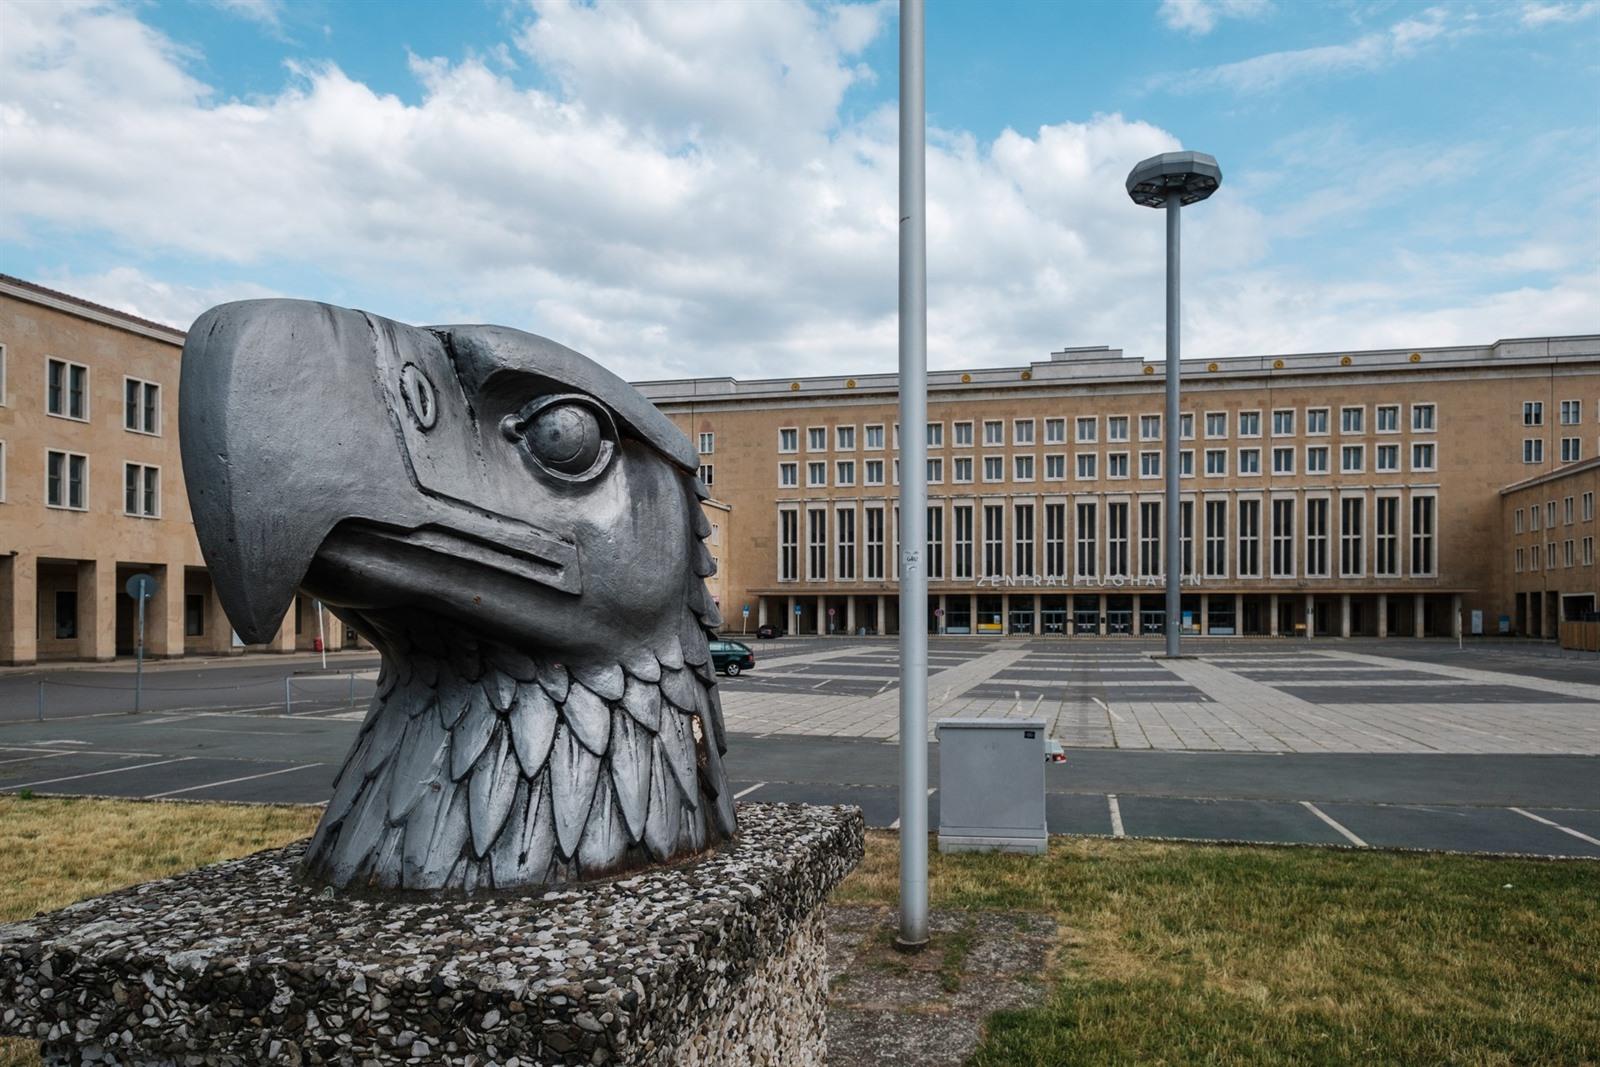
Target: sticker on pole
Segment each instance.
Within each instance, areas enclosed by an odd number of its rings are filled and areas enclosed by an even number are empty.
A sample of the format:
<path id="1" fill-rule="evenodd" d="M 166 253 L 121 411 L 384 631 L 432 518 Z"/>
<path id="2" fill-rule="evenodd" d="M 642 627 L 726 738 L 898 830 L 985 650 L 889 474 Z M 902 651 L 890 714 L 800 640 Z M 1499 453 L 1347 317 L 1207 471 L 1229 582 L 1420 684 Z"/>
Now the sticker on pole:
<path id="1" fill-rule="evenodd" d="M 130 576 L 125 585 L 126 595 L 137 601 L 150 598 L 157 589 L 157 583 L 154 577 L 146 573 L 140 573 Z"/>

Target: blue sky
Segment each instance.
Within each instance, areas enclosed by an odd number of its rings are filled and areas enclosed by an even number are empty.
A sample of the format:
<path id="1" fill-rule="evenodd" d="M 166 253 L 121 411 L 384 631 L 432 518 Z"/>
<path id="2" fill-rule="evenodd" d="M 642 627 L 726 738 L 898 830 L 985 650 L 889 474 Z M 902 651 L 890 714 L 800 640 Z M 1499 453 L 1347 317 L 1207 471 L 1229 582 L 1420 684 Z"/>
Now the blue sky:
<path id="1" fill-rule="evenodd" d="M 894 365 L 894 114 L 897 57 L 896 6 L 770 3 L 339 3 L 328 0 L 103 2 L 0 6 L 0 269 L 181 325 L 212 302 L 277 293 L 355 304 L 411 321 L 498 321 L 550 335 L 638 377 L 691 374 L 776 375 L 884 370 Z M 1226 173 L 1222 192 L 1186 215 L 1186 351 L 1198 359 L 1238 353 L 1475 343 L 1511 336 L 1600 330 L 1600 208 L 1578 178 L 1600 165 L 1600 4 L 1590 0 L 1431 4 L 1244 0 L 983 4 L 932 1 L 928 10 L 930 360 L 939 367 L 1026 363 L 1064 345 L 1107 344 L 1149 357 L 1161 351 L 1161 218 L 1126 202 L 1120 180 L 1140 157 L 1180 146 L 1214 153 Z"/>

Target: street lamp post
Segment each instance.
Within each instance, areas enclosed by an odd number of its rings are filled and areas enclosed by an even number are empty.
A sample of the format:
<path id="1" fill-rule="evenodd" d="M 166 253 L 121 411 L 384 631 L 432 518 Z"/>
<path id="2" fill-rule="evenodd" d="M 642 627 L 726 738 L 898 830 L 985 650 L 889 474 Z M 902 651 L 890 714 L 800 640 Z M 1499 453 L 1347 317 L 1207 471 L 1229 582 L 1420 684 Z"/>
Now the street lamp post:
<path id="1" fill-rule="evenodd" d="M 1128 194 L 1136 204 L 1166 209 L 1167 227 L 1166 302 L 1166 406 L 1165 420 L 1166 508 L 1165 566 L 1166 584 L 1166 655 L 1178 657 L 1181 619 L 1181 537 L 1179 487 L 1180 295 L 1180 207 L 1207 199 L 1220 185 L 1222 174 L 1213 156 L 1195 152 L 1174 152 L 1151 157 L 1134 166 L 1125 183 Z"/>

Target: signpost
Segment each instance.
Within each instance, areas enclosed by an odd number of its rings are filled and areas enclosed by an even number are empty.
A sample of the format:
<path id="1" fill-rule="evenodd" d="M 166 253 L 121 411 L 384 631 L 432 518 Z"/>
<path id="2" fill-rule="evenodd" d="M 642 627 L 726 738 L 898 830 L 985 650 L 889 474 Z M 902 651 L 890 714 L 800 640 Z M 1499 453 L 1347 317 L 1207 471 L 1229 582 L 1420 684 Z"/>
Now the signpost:
<path id="1" fill-rule="evenodd" d="M 741 636 L 745 635 L 747 628 L 747 623 L 750 612 L 749 604 L 743 604 L 741 610 L 742 619 L 741 626 Z"/>
<path id="2" fill-rule="evenodd" d="M 318 644 L 321 654 L 321 664 L 323 671 L 327 670 L 327 647 L 325 630 L 323 605 L 320 599 L 315 601 L 317 614 L 318 628 Z"/>
<path id="3" fill-rule="evenodd" d="M 154 593 L 158 584 L 152 575 L 145 573 L 131 575 L 125 586 L 126 593 L 137 602 L 136 654 L 136 678 L 134 712 L 140 711 L 142 706 L 142 669 L 144 645 L 146 602 Z"/>

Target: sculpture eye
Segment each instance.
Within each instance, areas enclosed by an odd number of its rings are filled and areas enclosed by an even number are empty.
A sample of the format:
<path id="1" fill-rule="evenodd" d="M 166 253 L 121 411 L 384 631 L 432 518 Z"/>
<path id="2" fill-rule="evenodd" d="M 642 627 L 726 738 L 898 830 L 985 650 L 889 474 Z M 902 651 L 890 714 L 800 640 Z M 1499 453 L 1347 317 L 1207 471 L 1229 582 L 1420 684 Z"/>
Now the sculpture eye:
<path id="1" fill-rule="evenodd" d="M 506 419 L 503 428 L 507 438 L 519 442 L 546 472 L 564 481 L 587 481 L 602 473 L 615 451 L 615 430 L 608 413 L 581 396 L 568 395 L 540 399 Z"/>
<path id="2" fill-rule="evenodd" d="M 437 405 L 435 389 L 425 373 L 413 363 L 406 363 L 401 374 L 401 389 L 407 409 L 417 427 L 424 432 L 431 430 L 437 421 Z"/>

